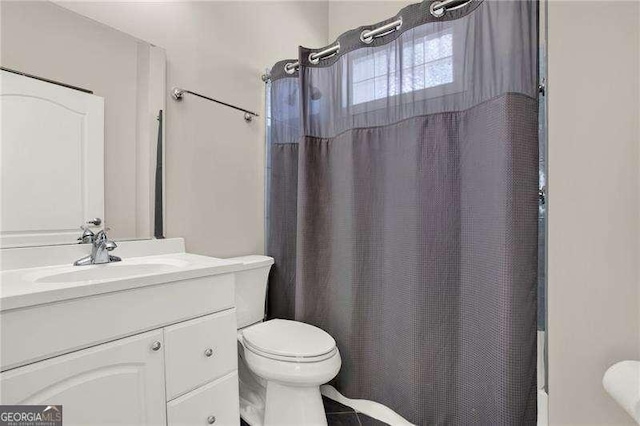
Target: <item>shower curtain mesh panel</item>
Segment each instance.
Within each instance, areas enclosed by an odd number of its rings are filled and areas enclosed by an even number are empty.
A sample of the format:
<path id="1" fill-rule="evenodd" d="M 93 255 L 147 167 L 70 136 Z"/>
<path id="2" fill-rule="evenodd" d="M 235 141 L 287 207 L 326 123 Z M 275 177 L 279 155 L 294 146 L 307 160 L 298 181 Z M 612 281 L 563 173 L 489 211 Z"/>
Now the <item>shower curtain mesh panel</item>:
<path id="1" fill-rule="evenodd" d="M 347 32 L 339 37 L 339 54 L 314 64 L 308 58 L 312 50 L 300 47 L 299 58 L 278 62 L 271 71 L 270 166 L 268 205 L 268 253 L 276 259 L 269 282 L 268 311 L 271 318 L 295 319 L 321 327 L 335 338 L 342 357 L 342 370 L 332 383 L 346 396 L 381 402 L 415 424 L 496 425 L 534 424 L 536 420 L 536 314 L 538 174 L 537 83 L 537 3 L 532 1 L 484 1 L 475 1 L 435 19 L 429 12 L 430 1 L 408 6 L 387 21 Z M 402 28 L 366 44 L 360 40 L 360 32 L 402 18 Z M 290 75 L 285 70 L 285 63 L 300 61 L 300 68 Z"/>

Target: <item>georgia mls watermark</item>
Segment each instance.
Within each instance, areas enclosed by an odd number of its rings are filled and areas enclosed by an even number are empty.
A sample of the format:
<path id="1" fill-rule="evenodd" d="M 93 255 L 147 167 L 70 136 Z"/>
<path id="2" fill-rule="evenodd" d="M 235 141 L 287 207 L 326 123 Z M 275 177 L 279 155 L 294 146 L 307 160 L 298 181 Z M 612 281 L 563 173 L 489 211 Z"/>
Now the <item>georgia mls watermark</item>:
<path id="1" fill-rule="evenodd" d="M 62 405 L 0 405 L 0 426 L 62 426 Z"/>

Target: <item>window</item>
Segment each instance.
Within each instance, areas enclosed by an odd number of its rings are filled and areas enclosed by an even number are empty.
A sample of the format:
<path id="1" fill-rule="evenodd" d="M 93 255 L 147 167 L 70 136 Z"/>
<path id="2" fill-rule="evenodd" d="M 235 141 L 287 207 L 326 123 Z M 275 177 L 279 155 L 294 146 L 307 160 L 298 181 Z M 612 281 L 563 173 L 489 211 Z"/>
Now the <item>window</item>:
<path id="1" fill-rule="evenodd" d="M 450 29 L 443 32 L 417 38 L 410 42 L 405 42 L 399 59 L 402 65 L 399 73 L 396 64 L 398 57 L 395 46 L 354 59 L 352 65 L 351 104 L 353 105 L 385 98 L 391 96 L 425 89 L 450 83 L 454 81 L 453 58 L 453 35 Z"/>

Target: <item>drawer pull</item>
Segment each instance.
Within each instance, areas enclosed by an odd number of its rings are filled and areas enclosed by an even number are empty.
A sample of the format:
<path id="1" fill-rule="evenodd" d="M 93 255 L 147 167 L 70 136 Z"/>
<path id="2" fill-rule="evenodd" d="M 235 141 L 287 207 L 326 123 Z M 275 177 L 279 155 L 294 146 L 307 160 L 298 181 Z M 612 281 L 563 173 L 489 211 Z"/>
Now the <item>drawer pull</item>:
<path id="1" fill-rule="evenodd" d="M 213 349 L 209 348 L 207 348 L 204 352 L 205 356 L 207 357 L 211 357 L 213 354 Z"/>
<path id="2" fill-rule="evenodd" d="M 214 424 L 216 421 L 216 417 L 214 416 L 209 416 L 207 419 L 208 424 Z"/>
<path id="3" fill-rule="evenodd" d="M 154 351 L 156 351 L 160 350 L 161 346 L 162 346 L 160 341 L 156 341 L 151 345 L 151 349 Z"/>

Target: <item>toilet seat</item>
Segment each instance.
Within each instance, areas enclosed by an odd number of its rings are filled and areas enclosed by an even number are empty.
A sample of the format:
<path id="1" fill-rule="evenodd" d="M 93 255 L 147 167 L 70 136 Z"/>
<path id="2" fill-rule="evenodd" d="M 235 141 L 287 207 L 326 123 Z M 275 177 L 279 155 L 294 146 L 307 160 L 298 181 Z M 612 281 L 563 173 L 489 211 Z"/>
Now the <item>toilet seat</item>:
<path id="1" fill-rule="evenodd" d="M 337 349 L 335 340 L 327 333 L 319 328 L 305 323 L 287 320 L 275 319 L 249 327 L 242 332 L 244 347 L 257 355 L 269 359 L 288 362 L 305 363 L 321 362 L 335 356 Z"/>

